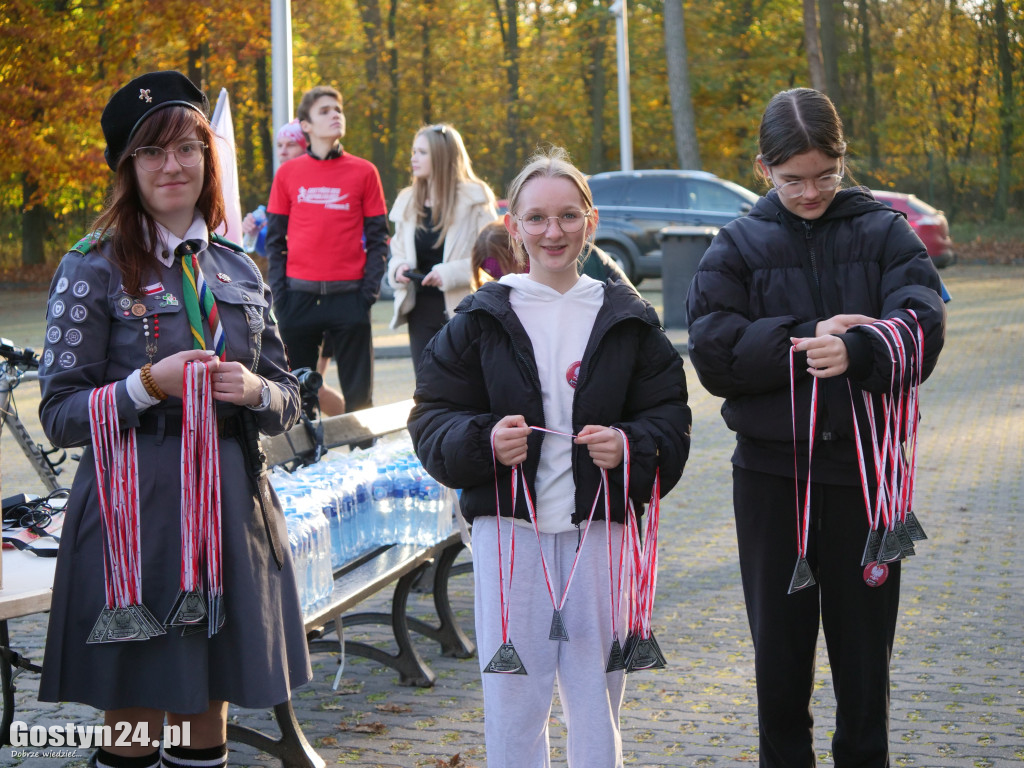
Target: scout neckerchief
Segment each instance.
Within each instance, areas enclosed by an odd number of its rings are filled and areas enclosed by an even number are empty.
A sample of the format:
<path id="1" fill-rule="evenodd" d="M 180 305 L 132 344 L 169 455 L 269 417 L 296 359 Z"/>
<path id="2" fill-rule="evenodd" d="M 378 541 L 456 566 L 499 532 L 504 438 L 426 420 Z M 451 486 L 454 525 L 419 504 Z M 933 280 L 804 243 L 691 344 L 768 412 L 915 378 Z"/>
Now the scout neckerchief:
<path id="1" fill-rule="evenodd" d="M 92 390 L 89 399 L 89 418 L 93 447 L 97 494 L 103 540 L 105 604 L 86 641 L 91 644 L 96 643 L 142 640 L 165 633 L 163 629 L 142 602 L 142 562 L 140 526 L 137 446 L 135 429 L 120 430 L 115 392 L 116 382 Z"/>
<path id="2" fill-rule="evenodd" d="M 220 322 L 218 309 L 212 292 L 206 282 L 198 261 L 198 255 L 193 241 L 184 241 L 175 248 L 175 256 L 182 258 L 183 276 L 183 299 L 192 334 L 194 349 L 206 349 L 203 325 L 203 317 L 207 319 L 213 339 L 213 348 L 218 358 L 225 360 L 225 336 Z"/>
<path id="3" fill-rule="evenodd" d="M 181 495 L 180 518 L 181 536 L 179 593 L 168 615 L 166 626 L 183 627 L 183 636 L 204 630 L 211 638 L 224 624 L 221 546 L 221 493 L 218 431 L 209 368 L 205 361 L 190 361 L 185 364 L 183 374 L 183 421 L 181 455 Z M 205 596 L 204 601 L 202 570 L 205 564 Z"/>

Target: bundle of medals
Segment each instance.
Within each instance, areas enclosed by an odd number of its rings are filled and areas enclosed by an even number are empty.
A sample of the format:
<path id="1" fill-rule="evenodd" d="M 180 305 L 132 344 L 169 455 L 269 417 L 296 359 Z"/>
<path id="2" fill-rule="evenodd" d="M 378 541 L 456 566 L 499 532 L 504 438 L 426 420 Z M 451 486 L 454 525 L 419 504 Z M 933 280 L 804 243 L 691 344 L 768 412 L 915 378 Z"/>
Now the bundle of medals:
<path id="1" fill-rule="evenodd" d="M 623 670 L 630 672 L 663 667 L 667 664 L 650 627 L 657 579 L 657 545 L 660 505 L 660 474 L 656 473 L 643 536 L 641 538 L 634 508 L 629 498 L 630 461 L 628 440 L 624 432 L 618 429 L 623 441 L 624 503 L 625 517 L 619 548 L 618 569 L 614 567 L 611 527 L 611 501 L 607 470 L 601 469 L 601 479 L 564 588 L 557 601 L 544 554 L 533 500 L 520 466 L 513 466 L 511 476 L 512 508 L 515 509 L 520 479 L 529 516 L 537 537 L 542 570 L 553 609 L 549 640 L 568 642 L 569 637 L 561 614 L 599 501 L 604 495 L 608 559 L 610 614 L 612 643 L 606 668 L 607 673 Z M 498 538 L 499 594 L 503 642 L 483 671 L 487 673 L 526 675 L 527 671 L 509 637 L 509 610 L 515 555 L 515 523 L 510 523 L 509 541 L 508 581 L 506 586 L 501 530 L 501 521 L 497 466 L 492 437 L 492 460 L 494 464 Z M 617 624 L 623 592 L 629 593 L 629 631 L 624 644 L 620 644 Z M 571 438 L 576 436 L 538 427 L 531 427 L 539 431 Z M 629 579 L 623 590 L 623 573 Z"/>
<path id="2" fill-rule="evenodd" d="M 209 370 L 206 364 L 197 360 L 186 364 L 183 376 L 183 417 L 181 467 L 181 549 L 180 592 L 163 626 L 142 603 L 141 533 L 139 517 L 138 459 L 135 429 L 119 430 L 114 383 L 94 390 L 90 396 L 90 420 L 95 456 L 95 467 L 104 546 L 105 605 L 86 642 L 91 643 L 143 640 L 166 633 L 165 627 L 181 627 L 184 635 L 205 630 L 210 637 L 223 626 L 221 547 L 221 517 L 218 432 Z M 201 570 L 205 564 L 206 595 L 204 599 Z"/>
<path id="3" fill-rule="evenodd" d="M 89 635 L 87 643 L 98 643 L 143 640 L 166 633 L 164 629 L 142 602 L 142 588 L 141 545 L 139 519 L 138 466 L 135 429 L 121 431 L 119 427 L 115 391 L 115 383 L 91 391 L 89 403 L 97 491 L 104 548 L 105 605 Z"/>
<path id="4" fill-rule="evenodd" d="M 180 508 L 181 542 L 180 590 L 164 624 L 170 627 L 181 627 L 183 636 L 204 631 L 211 637 L 224 625 L 221 550 L 221 511 L 219 445 L 216 414 L 212 396 L 212 382 L 207 363 L 194 361 L 185 364 L 183 379 L 183 423 L 181 453 L 181 504 Z M 206 597 L 204 601 L 201 567 L 205 564 Z"/>
<path id="5" fill-rule="evenodd" d="M 914 542 L 928 538 L 913 509 L 917 457 L 919 410 L 919 388 L 923 375 L 923 332 L 913 311 L 907 310 L 915 322 L 913 329 L 902 319 L 881 320 L 861 326 L 879 337 L 890 354 L 892 369 L 889 394 L 876 394 L 862 391 L 861 396 L 867 420 L 867 441 L 871 447 L 874 470 L 873 477 L 868 474 L 862 435 L 852 388 L 849 384 L 859 471 L 869 531 L 861 561 L 864 582 L 869 586 L 878 587 L 886 581 L 889 571 L 888 564 L 916 554 Z M 814 445 L 818 381 L 814 378 L 811 395 L 807 482 L 804 503 L 801 512 L 797 482 L 798 559 L 791 582 L 789 593 L 814 585 L 815 581 L 806 559 L 809 526 L 811 489 L 810 468 Z M 796 439 L 795 406 L 795 375 L 791 350 L 791 403 L 794 415 L 794 447 Z M 875 497 L 872 501 L 872 485 L 875 489 Z M 909 338 L 910 348 L 903 342 Z"/>

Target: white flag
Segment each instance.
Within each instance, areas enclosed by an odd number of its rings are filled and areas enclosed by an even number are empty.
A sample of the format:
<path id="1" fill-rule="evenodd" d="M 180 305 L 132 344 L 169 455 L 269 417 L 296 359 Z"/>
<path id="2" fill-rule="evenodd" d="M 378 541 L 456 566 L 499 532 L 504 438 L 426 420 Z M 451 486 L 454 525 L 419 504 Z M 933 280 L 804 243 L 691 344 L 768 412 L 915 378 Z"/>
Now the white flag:
<path id="1" fill-rule="evenodd" d="M 221 172 L 222 192 L 225 208 L 225 222 L 215 230 L 229 241 L 239 244 L 242 242 L 242 220 L 234 132 L 228 93 L 226 89 L 222 88 L 211 121 L 211 127 L 217 140 Z"/>

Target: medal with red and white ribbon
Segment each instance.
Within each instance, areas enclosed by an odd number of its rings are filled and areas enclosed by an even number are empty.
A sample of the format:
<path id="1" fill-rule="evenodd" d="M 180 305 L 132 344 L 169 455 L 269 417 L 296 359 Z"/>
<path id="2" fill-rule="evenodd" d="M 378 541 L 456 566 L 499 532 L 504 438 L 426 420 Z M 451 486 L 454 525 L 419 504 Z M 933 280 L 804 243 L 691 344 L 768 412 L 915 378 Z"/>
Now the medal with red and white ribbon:
<path id="1" fill-rule="evenodd" d="M 619 545 L 618 569 L 614 569 L 611 523 L 611 487 L 606 469 L 601 469 L 602 485 L 605 490 L 605 514 L 609 579 L 610 616 L 612 643 L 605 672 L 611 672 L 626 668 L 625 657 L 618 637 L 617 618 L 621 613 L 623 576 L 626 570 L 624 561 L 628 548 L 626 544 L 629 520 L 634 514 L 629 498 L 630 470 L 630 455 L 628 438 L 621 429 L 615 428 L 623 439 L 623 500 L 624 518 Z"/>
<path id="2" fill-rule="evenodd" d="M 183 636 L 205 630 L 210 638 L 224 625 L 221 530 L 221 493 L 218 431 L 211 376 L 207 362 L 192 361 L 185 364 L 183 371 L 180 522 L 181 536 L 179 593 L 167 617 L 166 626 L 183 627 Z"/>
<path id="3" fill-rule="evenodd" d="M 658 537 L 660 522 L 660 468 L 656 468 L 642 536 L 635 516 L 629 508 L 625 517 L 627 542 L 630 549 L 631 578 L 629 631 L 623 651 L 626 673 L 666 667 L 666 661 L 652 630 L 653 607 L 656 593 L 658 566 Z"/>
<path id="4" fill-rule="evenodd" d="M 94 466 L 103 543 L 105 604 L 87 639 L 88 644 L 137 640 L 145 640 L 165 632 L 142 602 L 142 562 L 136 433 L 134 429 L 120 430 L 116 399 L 116 382 L 93 390 L 89 398 L 89 416 L 94 455 Z"/>
<path id="5" fill-rule="evenodd" d="M 818 379 L 813 376 L 811 390 L 806 483 L 803 508 L 801 510 L 797 442 L 796 407 L 795 394 L 796 390 L 795 347 L 790 347 L 790 384 L 794 463 L 794 475 L 797 533 L 797 560 L 788 590 L 789 594 L 817 584 L 807 559 L 810 524 L 811 498 L 811 472 L 815 435 L 817 411 Z"/>
<path id="6" fill-rule="evenodd" d="M 555 592 L 543 548 L 534 502 L 523 473 L 522 487 L 529 517 L 537 538 L 538 550 L 545 582 L 553 608 L 552 620 L 548 639 L 567 642 L 569 638 L 561 614 L 583 550 L 601 493 L 600 487 L 595 495 L 587 521 L 578 545 L 571 568 L 560 598 L 556 601 Z M 573 439 L 576 435 L 539 427 L 529 427 L 542 432 Z M 516 479 L 522 469 L 518 465 L 512 469 L 513 485 L 516 486 Z"/>
<path id="7" fill-rule="evenodd" d="M 513 521 L 509 521 L 510 528 L 508 548 L 509 552 L 508 567 L 508 584 L 506 589 L 504 560 L 502 548 L 501 513 L 497 461 L 494 443 L 494 435 L 492 431 L 491 438 L 492 464 L 494 469 L 495 485 L 495 500 L 498 554 L 498 577 L 500 614 L 502 642 L 498 649 L 483 670 L 486 673 L 527 675 L 527 671 L 514 647 L 509 635 L 509 625 L 512 583 L 515 558 L 515 525 Z M 517 478 L 513 471 L 511 490 L 514 510 L 515 506 Z"/>

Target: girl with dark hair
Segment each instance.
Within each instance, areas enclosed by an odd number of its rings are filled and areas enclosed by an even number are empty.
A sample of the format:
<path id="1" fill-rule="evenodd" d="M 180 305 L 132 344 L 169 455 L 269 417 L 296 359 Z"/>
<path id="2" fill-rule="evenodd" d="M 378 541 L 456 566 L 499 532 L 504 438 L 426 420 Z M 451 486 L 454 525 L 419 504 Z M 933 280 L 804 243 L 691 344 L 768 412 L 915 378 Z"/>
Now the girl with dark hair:
<path id="1" fill-rule="evenodd" d="M 497 219 L 494 195 L 488 185 L 476 176 L 461 136 L 449 123 L 421 127 L 414 137 L 411 156 L 412 184 L 400 192 L 390 213 L 395 229 L 388 268 L 389 280 L 395 291 L 392 329 L 408 322 L 411 356 L 417 371 L 422 352 L 427 343 L 453 313 L 459 302 L 470 292 L 472 280 L 470 255 L 478 234 L 485 225 Z"/>
<path id="2" fill-rule="evenodd" d="M 842 123 L 829 98 L 815 90 L 800 88 L 779 93 L 769 102 L 760 126 L 758 169 L 772 187 L 750 213 L 724 226 L 703 257 L 687 296 L 690 359 L 704 387 L 725 399 L 722 416 L 738 438 L 733 458 L 734 506 L 743 590 L 755 651 L 761 767 L 804 768 L 815 765 L 810 707 L 819 623 L 823 628 L 837 700 L 836 729 L 831 748 L 836 767 L 881 768 L 888 766 L 889 665 L 898 612 L 900 564 L 892 561 L 882 582 L 862 564 L 869 527 L 858 457 L 858 440 L 871 451 L 862 392 L 890 395 L 895 364 L 884 339 L 869 326 L 876 321 L 891 321 L 907 351 L 921 338 L 920 380 L 931 374 L 943 345 L 945 316 L 938 275 L 922 244 L 901 215 L 878 203 L 864 187 L 840 188 L 846 169 Z M 809 500 L 804 539 L 795 536 L 794 512 Z M 807 424 L 815 425 L 812 443 Z"/>
<path id="3" fill-rule="evenodd" d="M 549 767 L 548 722 L 556 682 L 568 727 L 569 768 L 623 765 L 619 715 L 625 688 L 623 665 L 608 664 L 618 628 L 623 628 L 622 578 L 613 578 L 611 560 L 619 564 L 627 515 L 639 520 L 659 472 L 663 497 L 680 479 L 689 450 L 690 413 L 682 361 L 661 328 L 655 311 L 629 284 L 619 281 L 600 282 L 577 272 L 598 222 L 587 180 L 560 149 L 534 157 L 511 183 L 505 224 L 521 265 L 529 257 L 530 271 L 487 283 L 460 304 L 455 316 L 424 350 L 408 429 L 425 468 L 444 485 L 461 489 L 461 512 L 472 525 L 476 626 L 483 683 L 488 768 Z M 517 532 L 526 539 L 507 549 Z M 609 473 L 601 501 L 602 471 Z"/>
<path id="4" fill-rule="evenodd" d="M 102 116 L 107 162 L 116 175 L 111 202 L 99 217 L 95 231 L 72 248 L 57 268 L 48 299 L 46 344 L 40 369 L 42 426 L 55 446 L 86 447 L 72 487 L 58 556 L 39 699 L 82 702 L 105 711 L 105 722 L 129 744 L 102 745 L 89 762 L 111 768 L 225 766 L 227 701 L 254 708 L 270 707 L 289 699 L 291 689 L 310 680 L 309 663 L 283 516 L 258 458 L 258 433 L 279 434 L 295 423 L 301 405 L 259 271 L 241 250 L 212 233 L 224 216 L 215 141 L 206 116 L 207 97 L 179 72 L 156 72 L 139 77 L 114 94 Z M 157 749 L 165 722 L 188 734 L 190 742 Z M 201 381 L 203 400 L 189 381 Z"/>

